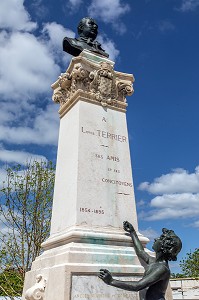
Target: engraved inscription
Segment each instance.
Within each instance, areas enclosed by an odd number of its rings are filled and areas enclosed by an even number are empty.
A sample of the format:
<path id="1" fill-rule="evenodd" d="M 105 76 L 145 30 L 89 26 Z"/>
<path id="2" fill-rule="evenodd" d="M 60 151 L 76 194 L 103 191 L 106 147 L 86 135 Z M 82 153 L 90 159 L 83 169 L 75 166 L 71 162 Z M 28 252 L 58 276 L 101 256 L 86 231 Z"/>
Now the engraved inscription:
<path id="1" fill-rule="evenodd" d="M 120 161 L 119 157 L 110 155 L 105 156 L 101 154 L 97 154 L 96 152 L 95 156 L 96 158 L 101 159 L 105 159 L 110 161 L 119 162 L 120 162 Z"/>
<path id="2" fill-rule="evenodd" d="M 114 161 L 119 162 L 120 161 L 119 157 L 113 156 L 109 156 L 108 154 L 107 159 L 111 161 L 111 160 Z"/>
<path id="3" fill-rule="evenodd" d="M 116 173 L 120 173 L 120 170 L 109 168 L 108 167 L 108 171 L 112 171 Z"/>
<path id="4" fill-rule="evenodd" d="M 102 175 L 100 180 L 102 184 L 113 185 L 123 188 L 120 192 L 117 187 L 115 192 L 118 196 L 121 195 L 128 196 L 130 191 L 128 190 L 134 186 L 131 181 L 126 180 L 125 176 L 123 177 L 123 173 L 119 163 L 123 163 L 120 158 L 115 151 L 110 151 L 108 148 L 107 151 L 102 153 L 98 152 L 94 152 L 91 154 L 93 159 L 97 159 L 93 161 L 93 163 L 97 161 L 106 161 L 106 164 L 102 164 L 102 169 L 105 173 Z M 90 128 L 86 126 L 81 126 L 81 130 L 82 134 L 85 134 L 103 138 L 105 144 L 108 144 L 108 140 L 115 141 L 119 143 L 128 143 L 127 137 L 121 134 L 115 133 L 100 129 L 96 129 L 88 130 Z M 81 207 L 80 210 L 81 213 L 91 213 L 104 214 L 104 210 L 92 209 L 88 207 Z M 104 145 L 100 145 L 101 146 L 109 148 L 112 148 L 112 146 Z M 103 122 L 108 122 L 104 117 L 100 120 Z M 117 179 L 118 175 L 119 175 L 121 179 Z M 111 175 L 106 175 L 109 173 Z M 125 191 L 126 187 L 128 189 Z"/>
<path id="5" fill-rule="evenodd" d="M 82 126 L 82 132 L 88 134 L 95 135 L 95 133 L 93 131 L 85 130 L 85 132 Z"/>
<path id="6" fill-rule="evenodd" d="M 97 130 L 98 136 L 105 138 L 107 138 L 118 141 L 123 142 L 127 142 L 127 138 L 124 136 L 117 134 L 110 133 L 102 130 Z"/>
<path id="7" fill-rule="evenodd" d="M 103 159 L 103 155 L 97 154 L 95 154 L 95 157 L 99 159 Z"/>
<path id="8" fill-rule="evenodd" d="M 102 293 L 96 294 L 98 293 L 92 293 L 88 294 L 84 293 L 75 294 L 73 299 L 89 299 L 93 300 L 94 299 L 113 299 L 111 300 L 120 299 L 122 300 L 127 299 L 138 299 L 136 298 L 138 297 L 134 298 L 134 296 L 129 294 L 126 292 L 120 292 L 122 293 L 113 294 L 115 293 L 110 294 L 106 293 L 107 294 Z"/>
<path id="9" fill-rule="evenodd" d="M 85 207 L 80 207 L 80 212 L 88 213 L 103 214 L 105 213 L 103 209 L 102 210 L 100 206 L 100 209 L 93 209 Z"/>
<path id="10" fill-rule="evenodd" d="M 127 186 L 132 187 L 132 183 L 121 181 L 112 179 L 102 178 L 102 182 L 107 183 L 114 184 L 122 186 Z"/>
<path id="11" fill-rule="evenodd" d="M 82 125 L 81 129 L 82 133 L 87 134 L 96 135 L 94 136 L 102 137 L 106 139 L 110 139 L 114 141 L 123 142 L 121 143 L 125 142 L 126 144 L 127 140 L 127 137 L 119 134 L 116 134 L 101 130 L 97 129 L 94 131 L 86 130 Z"/>
<path id="12" fill-rule="evenodd" d="M 120 289 L 106 285 L 102 282 L 100 282 L 98 276 L 74 275 L 72 277 L 72 285 L 71 300 L 116 300 L 139 300 L 137 299 L 142 300 L 145 298 L 140 297 L 138 292 L 127 291 L 123 291 Z M 126 276 L 117 278 L 118 279 L 130 281 L 133 280 L 140 280 L 139 276 L 137 277 L 129 277 Z"/>

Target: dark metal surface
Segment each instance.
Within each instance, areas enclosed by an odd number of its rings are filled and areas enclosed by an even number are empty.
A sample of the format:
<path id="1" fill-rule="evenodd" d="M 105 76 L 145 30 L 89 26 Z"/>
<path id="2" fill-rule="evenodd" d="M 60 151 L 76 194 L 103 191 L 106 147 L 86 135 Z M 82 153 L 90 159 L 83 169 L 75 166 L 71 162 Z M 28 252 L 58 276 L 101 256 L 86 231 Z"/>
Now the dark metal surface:
<path id="1" fill-rule="evenodd" d="M 152 257 L 147 254 L 144 249 L 131 223 L 126 220 L 123 224 L 124 230 L 129 233 L 132 239 L 136 253 L 139 258 L 145 262 L 145 272 L 142 279 L 138 281 L 122 281 L 114 279 L 109 271 L 105 269 L 101 269 L 99 276 L 106 284 L 119 288 L 130 291 L 139 291 L 148 288 L 145 296 L 145 300 L 165 300 L 165 294 L 168 284 L 170 276 L 170 271 L 168 261 L 177 259 L 177 254 L 181 251 L 182 245 L 180 238 L 171 230 L 164 228 L 162 230 L 162 234 L 159 238 L 154 240 L 153 249 L 156 253 L 156 257 Z"/>
<path id="2" fill-rule="evenodd" d="M 74 56 L 78 56 L 84 49 L 86 49 L 106 57 L 110 56 L 101 48 L 101 44 L 95 40 L 97 36 L 98 32 L 98 26 L 95 20 L 89 17 L 84 17 L 80 22 L 78 26 L 78 31 L 79 37 L 76 39 L 65 37 L 63 40 L 63 50 L 68 53 Z"/>

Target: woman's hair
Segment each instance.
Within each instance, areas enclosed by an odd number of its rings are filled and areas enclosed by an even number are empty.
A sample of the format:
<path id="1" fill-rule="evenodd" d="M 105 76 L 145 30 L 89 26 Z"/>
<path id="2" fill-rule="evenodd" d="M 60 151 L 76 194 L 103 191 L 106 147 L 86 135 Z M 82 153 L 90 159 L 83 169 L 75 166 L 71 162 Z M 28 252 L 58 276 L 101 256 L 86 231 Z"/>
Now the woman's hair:
<path id="1" fill-rule="evenodd" d="M 169 230 L 165 228 L 162 229 L 163 234 L 160 237 L 160 239 L 162 243 L 162 245 L 161 249 L 164 256 L 165 260 L 170 261 L 175 261 L 177 260 L 177 256 L 180 251 L 182 247 L 182 243 L 179 237 L 175 234 L 173 230 Z"/>

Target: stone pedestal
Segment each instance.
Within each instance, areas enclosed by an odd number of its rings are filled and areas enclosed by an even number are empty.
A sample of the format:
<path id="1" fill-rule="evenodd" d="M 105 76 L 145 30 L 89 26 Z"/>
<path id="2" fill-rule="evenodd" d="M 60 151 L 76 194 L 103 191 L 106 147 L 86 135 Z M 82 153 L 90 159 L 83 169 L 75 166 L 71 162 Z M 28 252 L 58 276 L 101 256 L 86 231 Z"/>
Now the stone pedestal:
<path id="1" fill-rule="evenodd" d="M 60 127 L 56 174 L 50 236 L 43 245 L 44 251 L 33 263 L 31 271 L 26 274 L 23 299 L 31 287 L 38 287 L 39 281 L 35 286 L 35 279 L 39 274 L 43 286 L 40 298 L 31 298 L 27 295 L 25 299 L 66 300 L 77 300 L 96 299 L 100 300 L 117 299 L 144 299 L 142 294 L 123 291 L 106 285 L 97 276 L 100 268 L 107 268 L 116 276 L 122 276 L 123 280 L 137 280 L 143 275 L 143 269 L 135 253 L 130 237 L 126 236 L 122 227 L 123 220 L 129 220 L 137 230 L 137 217 L 135 203 L 126 119 L 126 95 L 131 95 L 133 91 L 132 84 L 134 80 L 132 75 L 114 71 L 113 67 L 114 63 L 84 50 L 80 56 L 73 58 L 67 72 L 62 74 L 52 86 L 54 91 L 53 100 L 60 103 Z M 139 234 L 141 242 L 146 245 L 148 239 Z"/>

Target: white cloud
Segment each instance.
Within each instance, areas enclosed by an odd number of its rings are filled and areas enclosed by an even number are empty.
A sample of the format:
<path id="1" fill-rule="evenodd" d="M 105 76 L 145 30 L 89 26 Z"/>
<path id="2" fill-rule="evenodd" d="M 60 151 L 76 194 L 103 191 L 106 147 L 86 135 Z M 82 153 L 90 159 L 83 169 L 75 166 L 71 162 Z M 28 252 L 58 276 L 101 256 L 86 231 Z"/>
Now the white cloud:
<path id="1" fill-rule="evenodd" d="M 61 72 L 60 68 L 60 64 L 64 64 L 66 69 L 70 56 L 62 51 L 62 41 L 64 36 L 74 37 L 75 33 L 54 22 L 50 23 L 44 24 L 40 36 L 35 36 L 31 31 L 36 27 L 36 23 L 31 22 L 28 12 L 26 11 L 22 0 L 4 0 L 0 2 L 0 17 L 2 12 L 8 11 L 14 14 L 13 19 L 1 17 L 0 23 L 4 30 L 0 31 L 0 102 L 1 107 L 0 116 L 0 140 L 4 143 L 23 145 L 33 144 L 46 145 L 57 145 L 59 121 L 59 117 L 57 112 L 58 108 L 54 103 L 47 104 L 47 98 L 52 96 L 51 85 Z M 11 162 L 13 160 L 22 161 L 25 153 L 15 152 L 15 159 L 14 154 L 5 150 L 0 150 L 3 156 L 2 160 L 6 159 Z M 104 38 L 105 47 L 110 54 L 111 58 L 115 59 L 119 52 L 111 40 Z"/>
<path id="2" fill-rule="evenodd" d="M 48 33 L 50 40 L 49 40 L 51 44 L 57 48 L 60 48 L 60 44 L 61 46 L 62 44 L 63 39 L 65 36 L 73 38 L 75 37 L 75 33 L 72 30 L 66 29 L 61 25 L 56 23 L 57 22 L 53 22 L 51 23 L 46 23 L 43 28 L 43 30 L 44 34 L 46 32 Z"/>
<path id="3" fill-rule="evenodd" d="M 54 59 L 49 52 L 47 47 L 32 34 L 19 32 L 9 33 L 2 32 L 0 35 L 1 40 L 3 40 L 0 45 L 0 95 L 5 99 L 24 98 L 29 99 L 41 93 L 47 92 L 54 78 L 56 78 L 60 71 L 59 66 L 55 64 Z"/>
<path id="4" fill-rule="evenodd" d="M 43 145 L 50 144 L 57 145 L 59 118 L 57 113 L 58 107 L 54 104 L 48 104 L 46 107 L 47 97 L 52 95 L 51 85 L 61 72 L 58 63 L 56 63 L 57 57 L 57 50 L 60 46 L 60 57 L 63 57 L 65 65 L 70 60 L 62 55 L 62 40 L 65 35 L 71 36 L 74 35 L 71 31 L 64 29 L 61 25 L 54 23 L 49 23 L 44 25 L 43 33 L 38 37 L 31 33 L 17 30 L 21 26 L 16 26 L 16 30 L 10 31 L 4 30 L 0 32 L 0 100 L 1 104 L 0 119 L 0 141 L 12 144 L 39 144 Z M 24 25 L 23 28 L 30 29 L 29 20 L 21 17 L 20 10 L 16 10 L 18 17 Z M 3 155 L 3 160 L 6 159 L 11 162 L 14 158 L 14 153 L 4 151 L 0 153 Z M 15 155 L 15 160 L 22 161 L 25 154 L 17 152 Z M 23 6 L 23 14 L 28 15 Z M 42 96 L 42 103 L 39 102 L 41 96 Z"/>
<path id="5" fill-rule="evenodd" d="M 0 28 L 4 28 L 12 30 L 20 30 L 29 31 L 33 30 L 37 27 L 36 23 L 30 21 L 30 17 L 27 11 L 25 10 L 24 5 L 24 0 L 1 0 L 0 3 Z"/>
<path id="6" fill-rule="evenodd" d="M 167 20 L 163 20 L 159 22 L 158 27 L 161 32 L 170 31 L 176 30 L 175 29 L 175 27 L 171 21 Z"/>
<path id="7" fill-rule="evenodd" d="M 92 2 L 88 9 L 89 12 L 91 16 L 100 18 L 105 22 L 112 22 L 119 18 L 119 17 L 123 15 L 127 12 L 130 11 L 130 6 L 127 4 L 122 4 L 120 0 L 92 0 Z"/>
<path id="8" fill-rule="evenodd" d="M 0 188 L 2 188 L 4 180 L 5 181 L 6 181 L 7 173 L 5 169 L 3 168 L 1 169 L 0 170 Z"/>
<path id="9" fill-rule="evenodd" d="M 34 11 L 34 12 L 38 18 L 43 19 L 49 14 L 49 6 L 46 6 L 42 3 L 45 1 L 41 0 L 32 0 L 31 3 L 31 7 Z"/>
<path id="10" fill-rule="evenodd" d="M 7 234 L 9 232 L 9 228 L 6 220 L 3 214 L 1 212 L 0 221 L 0 225 L 1 235 Z M 5 206 L 3 205 L 2 204 L 2 208 L 5 212 L 7 210 Z M 1 271 L 2 265 L 0 268 L 0 273 Z"/>
<path id="11" fill-rule="evenodd" d="M 199 228 L 199 220 L 195 222 L 194 222 L 193 226 Z"/>
<path id="12" fill-rule="evenodd" d="M 34 127 L 38 135 L 37 139 L 40 144 L 51 144 L 56 146 L 57 144 L 59 127 L 59 123 L 60 121 L 58 112 L 59 106 L 54 103 L 48 105 L 46 109 L 44 110 L 35 118 Z"/>
<path id="13" fill-rule="evenodd" d="M 109 39 L 108 38 L 101 35 L 99 35 L 97 39 L 98 39 L 98 41 L 102 44 L 102 48 L 109 54 L 109 59 L 115 61 L 119 54 L 119 50 L 117 49 L 116 48 L 116 47 L 113 41 Z"/>
<path id="14" fill-rule="evenodd" d="M 140 190 L 144 190 L 150 193 L 159 195 L 151 199 L 149 207 L 146 211 L 145 208 L 140 214 L 141 219 L 149 220 L 178 219 L 180 218 L 192 220 L 192 221 L 199 217 L 199 166 L 197 166 L 194 173 L 190 173 L 183 169 L 174 169 L 172 173 L 166 174 L 154 179 L 154 182 L 151 183 L 147 182 L 143 182 L 139 187 Z M 195 226 L 198 224 L 196 221 Z"/>
<path id="15" fill-rule="evenodd" d="M 142 200 L 137 201 L 136 203 L 137 207 L 141 207 L 145 205 L 145 201 L 141 199 Z"/>
<path id="16" fill-rule="evenodd" d="M 187 218 L 198 217 L 199 215 L 199 194 L 184 193 L 182 194 L 165 194 L 161 196 L 158 196 L 152 199 L 150 205 L 152 209 L 147 212 L 143 215 L 141 216 L 146 220 L 155 220 L 170 219 Z"/>
<path id="17" fill-rule="evenodd" d="M 176 193 L 195 193 L 199 192 L 199 166 L 197 166 L 194 173 L 189 174 L 187 170 L 181 169 L 174 169 L 172 173 L 166 174 L 154 179 L 154 183 L 144 182 L 139 185 L 139 189 L 147 191 L 153 194 L 157 194 Z"/>
<path id="18" fill-rule="evenodd" d="M 69 37 L 73 38 L 75 37 L 75 33 L 72 31 L 68 29 L 65 29 L 62 25 L 55 23 L 57 22 L 51 22 L 53 23 L 48 23 L 44 24 L 44 26 L 42 32 L 44 36 L 47 36 L 47 38 L 46 42 L 48 46 L 48 48 L 53 54 L 55 60 L 59 62 L 62 61 L 62 62 L 65 66 L 70 61 L 71 57 L 70 55 L 63 51 L 62 44 L 63 38 L 65 37 Z"/>
<path id="19" fill-rule="evenodd" d="M 68 6 L 72 9 L 76 9 L 82 4 L 82 0 L 69 0 Z"/>
<path id="20" fill-rule="evenodd" d="M 195 210 L 199 212 L 199 193 L 195 194 L 187 193 L 184 193 L 180 194 L 165 194 L 162 196 L 158 196 L 152 199 L 151 202 L 151 206 L 157 208 L 169 208 L 173 209 L 177 207 L 181 210 L 187 209 L 189 205 L 193 211 L 194 210 Z"/>
<path id="21" fill-rule="evenodd" d="M 5 124 L 9 122 L 10 120 L 14 119 L 14 112 L 12 112 L 13 104 L 11 109 L 10 111 L 10 106 L 9 104 L 5 102 L 1 102 L 0 118 L 0 124 Z"/>
<path id="22" fill-rule="evenodd" d="M 130 11 L 130 7 L 129 4 L 122 4 L 120 0 L 92 0 L 91 4 L 88 8 L 88 12 L 90 16 L 101 19 L 103 22 L 107 23 L 111 23 L 112 25 L 116 30 L 118 33 L 122 34 L 126 31 L 126 27 L 123 23 L 119 21 L 119 18 L 126 13 Z"/>
<path id="23" fill-rule="evenodd" d="M 182 3 L 180 8 L 178 9 L 183 12 L 193 11 L 197 9 L 198 6 L 199 8 L 199 0 L 182 0 Z"/>
<path id="24" fill-rule="evenodd" d="M 37 144 L 44 145 L 48 144 L 53 145 L 57 145 L 59 121 L 58 113 L 56 113 L 57 107 L 55 104 L 48 105 L 46 109 L 41 111 L 35 118 L 33 122 L 33 127 L 25 126 L 6 126 L 0 125 L 0 139 L 4 142 L 15 144 Z"/>
<path id="25" fill-rule="evenodd" d="M 0 161 L 4 162 L 5 163 L 15 163 L 24 164 L 31 159 L 35 161 L 46 161 L 46 157 L 40 155 L 36 155 L 28 152 L 18 151 L 14 151 L 4 149 L 0 149 Z"/>
<path id="26" fill-rule="evenodd" d="M 155 230 L 150 227 L 149 227 L 144 230 L 139 230 L 142 235 L 150 239 L 150 240 L 154 240 L 153 239 L 158 237 L 159 235 Z"/>

